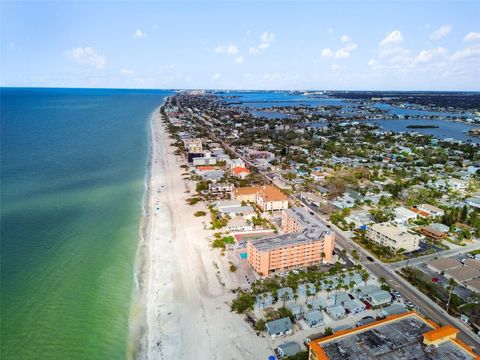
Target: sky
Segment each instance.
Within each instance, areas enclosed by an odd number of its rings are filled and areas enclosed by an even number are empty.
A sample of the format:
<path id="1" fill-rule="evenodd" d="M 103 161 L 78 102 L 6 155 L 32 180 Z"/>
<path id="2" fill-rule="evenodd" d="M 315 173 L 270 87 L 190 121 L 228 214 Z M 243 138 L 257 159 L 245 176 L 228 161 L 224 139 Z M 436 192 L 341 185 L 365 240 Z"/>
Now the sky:
<path id="1" fill-rule="evenodd" d="M 480 90 L 480 1 L 281 1 L 178 1 L 174 2 L 156 1 L 50 1 L 0 1 L 0 85 L 4 86 L 191 89 L 320 89 L 343 90 Z"/>

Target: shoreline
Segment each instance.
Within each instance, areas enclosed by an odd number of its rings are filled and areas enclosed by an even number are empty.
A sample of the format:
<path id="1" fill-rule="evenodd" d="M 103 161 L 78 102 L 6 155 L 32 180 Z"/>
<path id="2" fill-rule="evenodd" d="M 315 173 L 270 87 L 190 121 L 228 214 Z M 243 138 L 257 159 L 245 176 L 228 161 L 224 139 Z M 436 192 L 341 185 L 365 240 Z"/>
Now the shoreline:
<path id="1" fill-rule="evenodd" d="M 151 113 L 148 123 L 148 155 L 145 170 L 144 184 L 145 188 L 141 207 L 142 215 L 140 220 L 138 242 L 133 271 L 133 282 L 129 319 L 128 339 L 126 357 L 129 360 L 137 358 L 137 353 L 141 350 L 143 343 L 142 339 L 146 331 L 143 324 L 145 324 L 145 306 L 142 302 L 144 302 L 146 297 L 145 290 L 148 277 L 148 261 L 149 259 L 147 239 L 147 232 L 149 225 L 150 210 L 149 201 L 151 194 L 151 188 L 150 184 L 152 173 L 153 141 L 152 134 L 152 130 L 154 118 L 166 102 L 166 100 Z"/>
<path id="2" fill-rule="evenodd" d="M 195 191 L 195 182 L 183 179 L 185 170 L 180 166 L 187 164 L 183 156 L 175 155 L 176 147 L 171 146 L 173 142 L 163 121 L 158 107 L 152 115 L 150 123 L 150 150 L 148 184 L 145 200 L 145 218 L 142 223 L 137 254 L 136 271 L 138 278 L 138 288 L 133 289 L 129 329 L 127 359 L 239 359 L 266 358 L 273 352 L 267 338 L 257 336 L 254 330 L 237 315 L 231 312 L 229 302 L 235 297 L 231 290 L 239 285 L 232 283 L 227 261 L 211 248 L 209 239 L 213 233 L 209 228 L 209 217 L 194 217 L 195 211 L 207 209 L 205 204 L 188 205 L 186 201 Z"/>

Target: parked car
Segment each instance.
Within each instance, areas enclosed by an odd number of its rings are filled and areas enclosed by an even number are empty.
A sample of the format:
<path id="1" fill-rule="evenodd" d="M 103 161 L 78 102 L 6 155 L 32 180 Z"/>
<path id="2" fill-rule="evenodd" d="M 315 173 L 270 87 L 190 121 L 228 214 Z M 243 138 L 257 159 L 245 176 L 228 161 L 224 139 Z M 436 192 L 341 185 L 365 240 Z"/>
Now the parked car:
<path id="1" fill-rule="evenodd" d="M 400 293 L 396 290 L 393 290 L 391 293 L 394 298 L 397 299 L 401 298 L 402 297 Z"/>

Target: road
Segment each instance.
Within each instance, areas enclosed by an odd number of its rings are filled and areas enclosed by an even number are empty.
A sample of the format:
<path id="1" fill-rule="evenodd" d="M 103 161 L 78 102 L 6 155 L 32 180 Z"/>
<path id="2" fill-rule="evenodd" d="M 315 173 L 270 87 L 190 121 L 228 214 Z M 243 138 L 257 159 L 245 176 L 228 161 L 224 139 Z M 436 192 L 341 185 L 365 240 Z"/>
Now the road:
<path id="1" fill-rule="evenodd" d="M 323 218 L 317 215 L 317 218 L 323 223 L 330 226 L 336 233 L 336 244 L 345 250 L 349 253 L 355 248 L 360 258 L 359 260 L 367 270 L 379 278 L 384 277 L 391 288 L 399 291 L 403 297 L 411 301 L 414 305 L 418 306 L 418 312 L 439 324 L 445 324 L 449 323 L 454 325 L 461 331 L 458 337 L 477 352 L 480 347 L 480 337 L 474 333 L 467 325 L 458 319 L 453 317 L 438 305 L 395 272 L 389 265 L 378 262 L 379 261 L 371 262 L 366 258 L 372 255 L 356 243 L 347 238 L 342 230 L 329 223 Z"/>
<path id="2" fill-rule="evenodd" d="M 413 266 L 421 264 L 433 259 L 436 257 L 441 257 L 443 258 L 453 256 L 460 254 L 464 254 L 468 252 L 480 249 L 480 242 L 476 242 L 460 248 L 446 250 L 412 259 L 404 260 L 390 264 L 388 265 L 393 269 L 398 269 L 407 266 L 407 261 L 409 266 Z"/>
<path id="3" fill-rule="evenodd" d="M 386 264 L 377 261 L 372 263 L 367 258 L 367 256 L 373 256 L 355 242 L 349 240 L 347 235 L 340 229 L 333 225 L 316 213 L 317 218 L 326 225 L 330 226 L 336 232 L 336 243 L 350 254 L 354 248 L 360 256 L 359 260 L 366 269 L 377 277 L 384 277 L 390 287 L 397 290 L 406 298 L 418 307 L 418 311 L 425 316 L 439 324 L 444 324 L 451 323 L 461 331 L 457 337 L 478 352 L 480 348 L 480 337 L 474 333 L 466 324 L 446 313 L 446 311 L 417 289 L 407 281 L 394 272 L 394 268 Z M 211 138 L 222 145 L 251 167 L 256 167 L 252 162 L 245 158 L 232 147 L 224 141 L 209 131 Z M 270 184 L 275 182 L 264 173 L 259 172 Z M 458 253 L 458 249 L 447 250 L 447 253 L 442 252 L 442 256 L 448 256 L 448 251 L 453 251 L 452 255 Z M 206 122 L 205 119 L 197 117 L 197 120 L 203 120 L 203 125 L 211 127 L 211 124 Z M 426 261 L 423 256 L 417 261 L 421 262 Z M 292 202 L 298 202 L 296 199 L 292 198 Z M 439 255 L 441 253 L 435 253 L 432 257 Z M 413 265 L 416 260 L 409 261 Z M 302 203 L 304 207 L 308 209 L 308 206 Z M 401 267 L 401 261 L 399 263 L 398 267 Z M 475 245 L 480 247 L 480 243 Z M 188 113 L 184 112 L 188 117 Z"/>

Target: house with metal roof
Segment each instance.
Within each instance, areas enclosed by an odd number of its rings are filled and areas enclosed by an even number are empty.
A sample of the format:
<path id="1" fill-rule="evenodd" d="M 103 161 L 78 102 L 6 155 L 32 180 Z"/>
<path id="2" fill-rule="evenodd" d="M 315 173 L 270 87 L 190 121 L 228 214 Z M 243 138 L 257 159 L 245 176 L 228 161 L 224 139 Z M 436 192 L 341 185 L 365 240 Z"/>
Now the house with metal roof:
<path id="1" fill-rule="evenodd" d="M 335 320 L 343 318 L 346 316 L 345 310 L 342 305 L 334 305 L 326 308 L 326 311 L 329 316 L 333 319 Z"/>
<path id="2" fill-rule="evenodd" d="M 301 349 L 300 345 L 295 342 L 285 342 L 281 344 L 280 344 L 277 349 L 278 353 L 282 358 L 285 357 L 292 356 L 296 354 L 301 351 Z"/>
<path id="3" fill-rule="evenodd" d="M 285 287 L 278 290 L 277 293 L 278 299 L 281 300 L 290 301 L 294 299 L 294 294 L 293 289 L 289 287 Z"/>
<path id="4" fill-rule="evenodd" d="M 363 298 L 374 308 L 382 307 L 383 306 L 389 304 L 391 304 L 392 298 L 391 294 L 387 291 L 383 290 L 379 290 L 371 292 Z"/>
<path id="5" fill-rule="evenodd" d="M 289 317 L 285 317 L 283 318 L 267 322 L 265 326 L 266 326 L 267 331 L 272 339 L 274 339 L 277 337 L 291 334 L 292 332 L 292 323 Z"/>
<path id="6" fill-rule="evenodd" d="M 312 328 L 313 327 L 321 326 L 325 324 L 324 321 L 322 312 L 319 310 L 310 310 L 304 314 L 304 319 L 308 326 Z"/>
<path id="7" fill-rule="evenodd" d="M 390 315 L 395 315 L 402 314 L 408 311 L 403 305 L 397 304 L 393 304 L 386 307 L 382 308 L 378 315 L 382 317 L 386 317 Z"/>
<path id="8" fill-rule="evenodd" d="M 307 306 L 313 310 L 320 310 L 326 307 L 326 305 L 327 305 L 325 300 L 319 298 L 315 298 L 307 301 Z"/>
<path id="9" fill-rule="evenodd" d="M 306 283 L 304 284 L 300 284 L 298 287 L 297 292 L 299 296 L 305 297 L 314 295 L 316 292 L 316 288 L 314 284 L 312 283 Z"/>
<path id="10" fill-rule="evenodd" d="M 259 308 L 264 308 L 268 306 L 272 305 L 274 300 L 272 295 L 269 293 L 263 293 L 256 296 L 256 300 L 255 305 Z"/>
<path id="11" fill-rule="evenodd" d="M 286 307 L 291 311 L 296 320 L 300 320 L 302 318 L 304 311 L 302 305 L 295 303 L 291 303 L 293 304 L 288 304 Z"/>
<path id="12" fill-rule="evenodd" d="M 358 299 L 349 299 L 343 303 L 343 306 L 346 311 L 351 314 L 357 314 L 362 312 L 366 310 L 366 306 L 363 302 Z"/>

